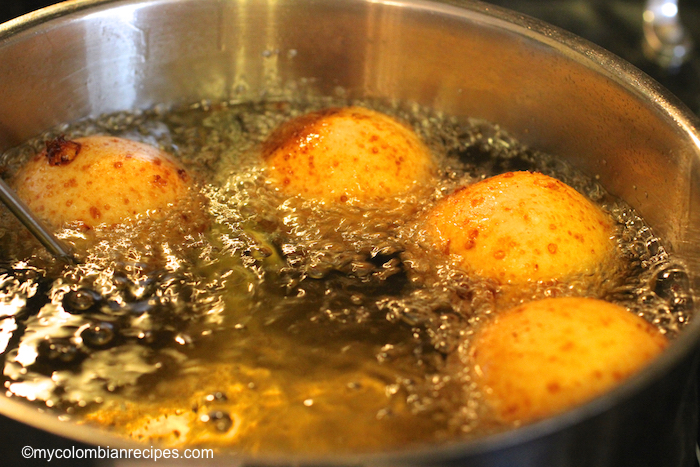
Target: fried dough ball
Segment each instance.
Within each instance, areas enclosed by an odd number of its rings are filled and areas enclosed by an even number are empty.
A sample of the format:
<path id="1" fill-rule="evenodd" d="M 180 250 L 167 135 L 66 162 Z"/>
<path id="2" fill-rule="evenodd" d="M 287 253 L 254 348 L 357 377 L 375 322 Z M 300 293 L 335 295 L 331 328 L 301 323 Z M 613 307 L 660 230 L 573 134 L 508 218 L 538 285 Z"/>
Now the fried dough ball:
<path id="1" fill-rule="evenodd" d="M 664 350 L 668 343 L 667 338 L 651 324 L 620 306 L 596 299 L 582 298 L 552 298 L 527 303 L 499 314 L 478 331 L 471 344 L 470 354 L 475 364 L 476 379 L 484 390 L 485 397 L 499 419 L 505 422 L 527 422 L 553 415 L 591 399 L 610 389 L 636 372 Z"/>
<path id="2" fill-rule="evenodd" d="M 573 274 L 590 272 L 609 259 L 614 248 L 612 221 L 605 213 L 577 191 L 560 181 L 540 173 L 524 172 L 510 172 L 486 179 L 455 192 L 441 201 L 427 217 L 426 225 L 430 238 L 439 249 L 458 258 L 462 267 L 483 277 L 492 278 L 503 284 L 523 284 L 528 282 L 557 280 Z"/>
<path id="3" fill-rule="evenodd" d="M 121 138 L 106 136 L 91 136 L 67 141 L 60 137 L 47 143 L 46 148 L 23 167 L 12 181 L 19 196 L 35 213 L 57 227 L 70 223 L 78 223 L 90 228 L 103 224 L 108 225 L 127 224 L 141 217 L 160 217 L 168 213 L 172 206 L 187 195 L 192 183 L 188 174 L 170 155 L 150 145 Z"/>
<path id="4" fill-rule="evenodd" d="M 426 182 L 433 171 L 433 164 L 430 153 L 412 129 L 386 115 L 361 107 L 332 108 L 306 114 L 286 122 L 274 131 L 263 146 L 263 156 L 268 167 L 270 180 L 285 193 L 330 203 L 362 203 L 390 198 L 406 192 L 416 184 Z"/>

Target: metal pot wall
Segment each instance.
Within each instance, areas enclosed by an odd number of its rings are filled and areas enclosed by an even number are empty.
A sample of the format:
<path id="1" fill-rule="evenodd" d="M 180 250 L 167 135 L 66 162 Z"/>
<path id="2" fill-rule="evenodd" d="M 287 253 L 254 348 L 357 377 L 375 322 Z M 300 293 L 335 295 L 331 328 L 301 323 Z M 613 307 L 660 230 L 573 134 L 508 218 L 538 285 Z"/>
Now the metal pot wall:
<path id="1" fill-rule="evenodd" d="M 578 38 L 530 18 L 478 2 L 431 3 L 422 1 L 326 0 L 73 0 L 0 25 L 0 151 L 11 147 L 59 123 L 126 109 L 145 109 L 162 103 L 277 98 L 302 91 L 330 95 L 341 89 L 349 97 L 379 97 L 417 103 L 457 117 L 474 117 L 496 122 L 526 144 L 566 159 L 632 205 L 688 264 L 696 291 L 700 285 L 700 243 L 694 238 L 700 230 L 700 139 L 697 121 L 681 103 L 640 72 L 610 54 Z M 694 320 L 659 360 L 612 392 L 557 417 L 477 441 L 411 451 L 317 459 L 228 459 L 232 464 L 417 465 L 520 466 L 689 466 L 695 464 L 697 343 L 700 332 L 700 320 Z M 120 441 L 96 430 L 66 424 L 13 400 L 0 400 L 0 413 L 46 431 L 94 445 L 120 445 Z"/>

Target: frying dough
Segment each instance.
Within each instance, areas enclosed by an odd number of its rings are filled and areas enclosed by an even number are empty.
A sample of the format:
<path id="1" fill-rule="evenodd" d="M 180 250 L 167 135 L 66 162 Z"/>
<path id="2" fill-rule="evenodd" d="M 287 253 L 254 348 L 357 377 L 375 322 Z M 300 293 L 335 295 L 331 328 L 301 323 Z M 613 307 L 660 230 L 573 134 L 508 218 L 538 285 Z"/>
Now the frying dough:
<path id="1" fill-rule="evenodd" d="M 121 138 L 106 136 L 90 136 L 73 140 L 58 138 L 47 143 L 46 149 L 29 161 L 14 178 L 13 184 L 19 196 L 35 213 L 44 218 L 57 228 L 67 223 L 77 223 L 89 229 L 102 224 L 112 225 L 132 222 L 143 217 L 161 217 L 170 211 L 174 205 L 187 196 L 192 184 L 191 178 L 182 166 L 168 154 L 150 145 Z"/>
<path id="2" fill-rule="evenodd" d="M 600 300 L 587 298 L 553 298 L 531 302 L 500 313 L 477 332 L 470 346 L 470 355 L 475 365 L 476 379 L 482 388 L 486 399 L 499 419 L 506 422 L 527 422 L 550 416 L 591 399 L 605 392 L 632 375 L 662 352 L 668 344 L 667 338 L 651 324 L 620 306 Z"/>
<path id="3" fill-rule="evenodd" d="M 540 173 L 524 172 L 509 172 L 489 178 L 458 190 L 441 201 L 427 217 L 426 226 L 432 242 L 445 253 L 454 256 L 464 268 L 480 276 L 493 279 L 502 284 L 523 284 L 528 282 L 557 280 L 571 275 L 592 272 L 609 259 L 614 248 L 612 220 L 601 210 L 577 191 L 560 181 Z"/>
<path id="4" fill-rule="evenodd" d="M 286 122 L 273 132 L 264 145 L 263 153 L 272 183 L 287 194 L 330 203 L 362 203 L 390 198 L 404 193 L 417 184 L 426 182 L 434 170 L 430 153 L 412 129 L 386 115 L 361 107 L 347 107 L 326 109 L 303 115 Z"/>

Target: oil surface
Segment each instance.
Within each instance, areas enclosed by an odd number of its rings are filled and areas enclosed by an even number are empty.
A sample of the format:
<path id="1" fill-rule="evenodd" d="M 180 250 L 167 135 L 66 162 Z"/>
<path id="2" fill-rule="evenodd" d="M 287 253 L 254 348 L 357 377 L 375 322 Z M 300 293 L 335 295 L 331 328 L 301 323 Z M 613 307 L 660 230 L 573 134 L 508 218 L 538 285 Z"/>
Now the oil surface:
<path id="1" fill-rule="evenodd" d="M 584 177 L 556 159 L 521 146 L 498 127 L 481 122 L 460 121 L 411 107 L 364 103 L 410 122 L 434 153 L 441 175 L 433 186 L 417 188 L 402 198 L 360 208 L 347 205 L 330 207 L 283 196 L 265 181 L 259 146 L 276 126 L 293 116 L 338 102 L 307 103 L 199 104 L 183 109 L 116 115 L 60 127 L 2 156 L 9 175 L 58 133 L 68 138 L 94 134 L 112 134 L 156 145 L 180 158 L 199 182 L 206 203 L 186 215 L 207 220 L 205 233 L 192 232 L 179 216 L 157 222 L 143 221 L 133 228 L 83 230 L 67 228 L 58 233 L 82 257 L 79 265 L 56 264 L 5 211 L 0 222 L 0 338 L 6 396 L 23 398 L 70 421 L 95 424 L 137 439 L 168 444 L 203 445 L 250 453 L 371 451 L 476 437 L 507 428 L 491 420 L 469 375 L 465 350 L 477 325 L 495 311 L 498 286 L 469 276 L 426 245 L 419 219 L 435 202 L 458 187 L 507 170 L 536 170 L 559 178 L 600 204 L 617 221 L 619 267 L 613 275 L 602 271 L 596 280 L 574 278 L 566 283 L 537 284 L 498 307 L 546 296 L 585 295 L 620 303 L 674 337 L 689 319 L 692 297 L 683 263 L 673 259 L 635 211 L 609 196 L 594 180 Z"/>

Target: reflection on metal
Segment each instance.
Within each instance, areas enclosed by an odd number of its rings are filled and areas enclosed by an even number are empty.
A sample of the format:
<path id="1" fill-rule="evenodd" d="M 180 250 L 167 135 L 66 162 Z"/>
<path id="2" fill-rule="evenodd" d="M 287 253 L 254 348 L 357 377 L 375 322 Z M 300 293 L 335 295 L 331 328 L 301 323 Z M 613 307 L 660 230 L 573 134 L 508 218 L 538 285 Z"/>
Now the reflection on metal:
<path id="1" fill-rule="evenodd" d="M 647 57 L 662 67 L 672 70 L 677 68 L 689 58 L 693 48 L 693 44 L 689 35 L 680 22 L 679 15 L 678 0 L 648 0 L 643 16 L 644 24 L 644 52 Z"/>

